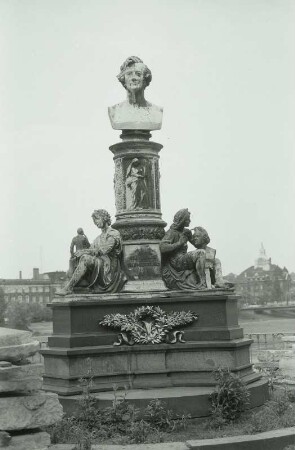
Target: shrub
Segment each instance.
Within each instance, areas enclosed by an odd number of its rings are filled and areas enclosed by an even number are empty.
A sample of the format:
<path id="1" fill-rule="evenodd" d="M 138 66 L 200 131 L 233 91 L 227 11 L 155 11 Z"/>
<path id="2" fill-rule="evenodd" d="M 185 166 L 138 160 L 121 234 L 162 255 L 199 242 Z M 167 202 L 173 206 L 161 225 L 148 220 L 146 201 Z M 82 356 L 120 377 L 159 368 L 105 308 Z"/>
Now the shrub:
<path id="1" fill-rule="evenodd" d="M 241 414 L 246 408 L 249 403 L 249 392 L 244 382 L 235 374 L 231 373 L 229 369 L 220 368 L 213 373 L 217 383 L 217 387 L 210 397 L 212 410 L 212 417 L 211 422 L 213 426 L 219 427 L 226 422 L 235 421 L 239 418 Z"/>
<path id="2" fill-rule="evenodd" d="M 289 402 L 288 395 L 288 391 L 279 391 L 274 393 L 272 400 L 268 401 L 258 412 L 254 412 L 249 418 L 247 426 L 247 433 L 255 433 L 262 432 L 270 430 L 282 428 L 291 427 L 295 425 L 295 406 Z"/>
<path id="3" fill-rule="evenodd" d="M 29 330 L 29 325 L 33 322 L 47 321 L 51 320 L 52 316 L 52 312 L 49 308 L 42 304 L 35 303 L 31 304 L 23 303 L 11 303 L 7 308 L 6 312 L 7 318 L 7 326 L 11 328 Z"/>
<path id="4" fill-rule="evenodd" d="M 29 330 L 29 326 L 31 322 L 32 318 L 32 313 L 28 304 L 18 303 L 11 303 L 7 308 L 6 312 L 7 318 L 7 327 L 11 328 L 23 330 Z"/>
<path id="5" fill-rule="evenodd" d="M 51 436 L 52 443 L 78 443 L 80 450 L 89 450 L 92 444 L 96 439 L 100 442 L 110 438 L 117 443 L 122 445 L 130 443 L 158 442 L 163 440 L 163 431 L 171 431 L 177 428 L 185 428 L 187 421 L 187 416 L 177 417 L 172 420 L 173 412 L 167 409 L 166 404 L 157 399 L 151 401 L 145 409 L 141 418 L 139 409 L 136 408 L 126 400 L 126 392 L 119 397 L 116 387 L 114 387 L 114 399 L 111 406 L 107 407 L 102 410 L 98 410 L 97 405 L 97 401 L 91 393 L 92 378 L 91 373 L 91 362 L 87 373 L 87 377 L 81 380 L 83 387 L 84 393 L 75 417 L 64 417 L 61 421 L 47 429 Z"/>
<path id="6" fill-rule="evenodd" d="M 2 288 L 0 286 L 0 327 L 3 327 L 5 324 L 5 317 L 6 305 L 4 292 Z"/>

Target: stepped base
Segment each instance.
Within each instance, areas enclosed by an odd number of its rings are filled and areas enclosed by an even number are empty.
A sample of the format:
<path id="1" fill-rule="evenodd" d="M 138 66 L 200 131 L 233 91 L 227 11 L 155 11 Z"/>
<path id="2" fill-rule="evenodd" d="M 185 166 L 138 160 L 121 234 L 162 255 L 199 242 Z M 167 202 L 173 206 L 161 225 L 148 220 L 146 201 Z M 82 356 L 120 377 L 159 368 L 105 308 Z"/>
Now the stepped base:
<path id="1" fill-rule="evenodd" d="M 257 394 L 261 405 L 267 396 L 267 384 L 260 380 L 260 375 L 253 371 L 249 351 L 252 340 L 243 338 L 243 331 L 238 322 L 237 297 L 233 292 L 218 290 L 204 291 L 176 291 L 114 294 L 106 295 L 90 294 L 65 296 L 65 298 L 56 298 L 52 304 L 53 312 L 53 334 L 49 339 L 49 348 L 43 350 L 45 369 L 43 389 L 69 397 L 83 393 L 80 378 L 92 376 L 91 390 L 99 396 L 111 391 L 114 384 L 120 389 L 128 388 L 128 396 L 138 393 L 144 397 L 138 399 L 139 405 L 147 395 L 159 396 L 154 392 L 174 392 L 169 403 L 179 403 L 179 408 L 192 396 L 188 403 L 192 405 L 186 412 L 191 414 L 192 407 L 194 417 L 198 417 L 198 410 L 205 417 L 208 413 L 208 394 L 216 384 L 212 372 L 220 367 L 227 368 L 241 377 L 252 391 L 261 389 L 261 393 Z M 119 343 L 118 334 L 120 330 L 115 330 L 101 326 L 99 322 L 107 315 L 115 313 L 127 315 L 142 306 L 159 307 L 168 315 L 174 312 L 190 311 L 198 316 L 197 320 L 181 328 L 185 342 L 125 345 L 113 345 Z M 207 400 L 201 401 L 203 393 Z"/>
<path id="2" fill-rule="evenodd" d="M 137 408 L 144 409 L 152 399 L 158 399 L 164 401 L 169 409 L 171 409 L 175 415 L 189 414 L 193 418 L 201 418 L 210 415 L 210 402 L 209 397 L 215 388 L 211 387 L 193 387 L 181 386 L 179 387 L 146 389 L 137 389 L 127 390 L 126 395 L 126 400 Z M 268 398 L 268 384 L 266 380 L 258 380 L 251 383 L 248 387 L 250 394 L 250 399 L 249 408 L 251 409 L 262 405 Z M 81 394 L 73 396 L 61 396 L 59 398 L 64 410 L 68 414 L 74 414 L 77 409 L 82 398 Z M 114 399 L 114 392 L 111 391 L 92 394 L 97 400 L 97 408 L 102 409 L 111 406 Z M 116 397 L 124 397 L 125 391 L 116 391 Z"/>

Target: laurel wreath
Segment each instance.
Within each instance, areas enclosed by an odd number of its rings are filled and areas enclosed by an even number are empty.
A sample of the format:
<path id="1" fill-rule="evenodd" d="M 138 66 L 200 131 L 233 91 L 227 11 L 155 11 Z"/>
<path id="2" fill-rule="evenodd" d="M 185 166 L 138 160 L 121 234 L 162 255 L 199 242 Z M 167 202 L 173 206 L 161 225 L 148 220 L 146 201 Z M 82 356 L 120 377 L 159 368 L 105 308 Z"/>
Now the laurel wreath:
<path id="1" fill-rule="evenodd" d="M 121 345 L 125 343 L 129 345 L 138 344 L 156 344 L 164 342 L 174 343 L 175 342 L 184 342 L 183 338 L 183 331 L 175 330 L 175 328 L 190 324 L 198 319 L 198 315 L 190 311 L 186 312 L 184 311 L 167 313 L 159 307 L 147 306 L 143 306 L 136 309 L 128 315 L 118 314 L 108 314 L 98 323 L 103 326 L 121 330 L 121 332 L 118 337 L 118 341 L 113 345 Z"/>

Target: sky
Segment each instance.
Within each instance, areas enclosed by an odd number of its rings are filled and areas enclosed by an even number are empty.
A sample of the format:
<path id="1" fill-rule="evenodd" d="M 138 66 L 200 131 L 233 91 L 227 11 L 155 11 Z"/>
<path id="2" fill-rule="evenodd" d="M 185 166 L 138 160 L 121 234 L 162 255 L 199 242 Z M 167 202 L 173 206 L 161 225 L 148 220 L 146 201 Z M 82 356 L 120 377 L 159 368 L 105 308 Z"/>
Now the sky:
<path id="1" fill-rule="evenodd" d="M 91 241 L 99 234 L 90 217 L 94 209 L 106 208 L 116 220 L 113 185 L 114 165 L 109 146 L 120 141 L 119 132 L 111 128 L 106 108 L 125 100 L 126 92 L 116 78 L 122 63 L 130 55 L 139 56 L 152 71 L 153 79 L 145 93 L 147 100 L 164 108 L 162 129 L 153 132 L 153 140 L 163 145 L 160 156 L 162 214 L 169 227 L 176 211 L 187 207 L 191 212 L 192 226 L 206 227 L 225 273 L 239 273 L 253 264 L 262 242 L 273 263 L 295 272 L 294 168 L 295 120 L 295 2 L 290 0 L 94 0 L 0 0 L 0 185 L 1 218 L 0 223 L 0 278 L 17 278 L 21 269 L 24 277 L 31 278 L 33 266 L 43 271 L 67 270 L 70 242 L 78 227 L 82 227 Z"/>

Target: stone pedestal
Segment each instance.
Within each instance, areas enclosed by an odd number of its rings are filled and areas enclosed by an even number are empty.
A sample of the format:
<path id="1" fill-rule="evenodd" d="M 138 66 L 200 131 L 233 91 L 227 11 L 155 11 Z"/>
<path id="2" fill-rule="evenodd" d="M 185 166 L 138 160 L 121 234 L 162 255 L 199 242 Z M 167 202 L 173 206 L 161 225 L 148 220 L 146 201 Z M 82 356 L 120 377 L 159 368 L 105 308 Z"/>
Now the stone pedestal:
<path id="1" fill-rule="evenodd" d="M 152 137 L 149 131 L 137 130 L 123 130 L 121 136 L 122 142 L 112 145 L 110 149 L 114 155 L 115 169 L 114 182 L 116 210 L 116 221 L 112 226 L 120 231 L 123 241 L 123 251 L 124 271 L 129 279 L 123 291 L 134 292 L 140 291 L 144 292 L 166 290 L 161 277 L 161 261 L 159 247 L 159 243 L 164 235 L 164 228 L 166 224 L 162 219 L 160 202 L 159 171 L 159 155 L 162 145 L 148 140 Z"/>
<path id="2" fill-rule="evenodd" d="M 44 388 L 64 396 L 81 395 L 82 389 L 79 380 L 87 375 L 87 369 L 91 360 L 92 376 L 92 391 L 97 392 L 111 391 L 114 384 L 122 389 L 126 386 L 132 394 L 135 390 L 154 390 L 154 396 L 158 397 L 157 390 L 169 388 L 173 398 L 177 397 L 176 392 L 181 388 L 205 388 L 213 390 L 215 383 L 211 372 L 219 367 L 228 367 L 231 371 L 240 375 L 250 388 L 261 389 L 261 405 L 267 397 L 267 383 L 260 380 L 261 376 L 253 372 L 249 351 L 252 340 L 243 338 L 243 330 L 238 325 L 237 297 L 224 291 L 180 291 L 174 292 L 168 291 L 160 293 L 130 294 L 126 293 L 105 295 L 77 295 L 63 299 L 57 298 L 52 305 L 53 311 L 53 334 L 49 339 L 49 348 L 42 350 L 45 365 Z M 117 340 L 118 332 L 101 326 L 99 322 L 109 313 L 129 314 L 140 306 L 159 306 L 166 314 L 178 311 L 193 312 L 199 316 L 197 321 L 183 328 L 185 342 L 135 345 L 113 345 Z M 190 414 L 194 410 L 193 417 L 198 417 L 200 409 L 190 404 Z M 193 402 L 197 404 L 196 398 L 202 390 L 194 389 Z M 142 398 L 147 396 L 143 393 Z"/>

